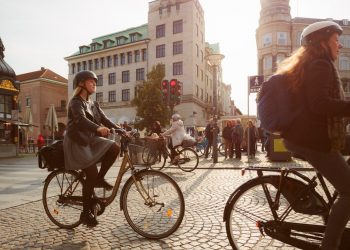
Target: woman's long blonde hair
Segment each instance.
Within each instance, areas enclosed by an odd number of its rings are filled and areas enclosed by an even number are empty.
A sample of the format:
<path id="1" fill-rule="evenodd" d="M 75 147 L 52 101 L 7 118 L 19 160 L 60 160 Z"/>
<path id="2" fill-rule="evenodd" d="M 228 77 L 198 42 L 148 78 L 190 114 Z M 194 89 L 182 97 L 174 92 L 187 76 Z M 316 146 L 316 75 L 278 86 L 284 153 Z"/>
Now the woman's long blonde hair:
<path id="1" fill-rule="evenodd" d="M 280 63 L 278 65 L 276 72 L 276 74 L 285 74 L 289 79 L 290 86 L 293 91 L 296 92 L 299 90 L 302 83 L 304 79 L 307 63 L 317 58 L 327 58 L 329 55 L 328 50 L 319 43 L 312 45 L 302 46 L 293 52 L 291 56 L 285 59 Z"/>

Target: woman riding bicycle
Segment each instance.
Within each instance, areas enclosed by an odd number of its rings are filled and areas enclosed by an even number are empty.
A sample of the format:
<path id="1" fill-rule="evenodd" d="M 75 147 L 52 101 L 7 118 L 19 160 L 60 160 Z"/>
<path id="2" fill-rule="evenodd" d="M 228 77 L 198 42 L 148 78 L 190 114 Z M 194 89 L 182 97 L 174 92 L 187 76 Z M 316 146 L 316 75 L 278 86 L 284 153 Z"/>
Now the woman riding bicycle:
<path id="1" fill-rule="evenodd" d="M 177 154 L 175 148 L 176 146 L 181 145 L 185 136 L 185 131 L 183 121 L 181 120 L 181 116 L 178 114 L 173 114 L 172 117 L 172 124 L 170 128 L 160 135 L 164 136 L 171 135 L 171 139 L 168 145 L 169 148 L 171 152 L 170 159 L 171 157 L 171 163 L 175 163 L 177 160 L 176 155 L 177 157 Z"/>
<path id="2" fill-rule="evenodd" d="M 109 120 L 99 106 L 97 102 L 93 102 L 90 98 L 90 95 L 96 92 L 97 75 L 91 71 L 82 71 L 77 73 L 73 81 L 74 92 L 72 97 L 69 102 L 68 111 L 68 120 L 66 132 L 64 139 L 64 144 L 65 168 L 75 170 L 82 169 L 86 176 L 86 180 L 83 186 L 83 211 L 81 214 L 82 223 L 92 227 L 98 224 L 97 220 L 92 214 L 90 210 L 93 201 L 92 196 L 94 187 L 102 187 L 109 190 L 114 187 L 105 181 L 104 177 L 108 170 L 112 166 L 118 155 L 120 150 L 119 146 L 113 141 L 106 138 L 110 133 L 110 129 L 114 128 L 119 133 L 125 133 L 125 131 Z M 101 167 L 99 173 L 96 163 L 101 161 Z"/>
<path id="3" fill-rule="evenodd" d="M 322 21 L 311 24 L 304 29 L 301 35 L 302 46 L 288 58 L 281 63 L 276 73 L 288 76 L 291 90 L 295 93 L 295 101 L 302 109 L 301 113 L 294 121 L 286 132 L 282 134 L 286 147 L 291 151 L 303 157 L 317 169 L 335 188 L 340 193 L 332 208 L 328 220 L 324 238 L 322 242 L 322 249 L 338 249 L 344 229 L 350 217 L 350 167 L 346 162 L 340 151 L 344 147 L 345 135 L 342 117 L 350 115 L 350 101 L 345 101 L 341 82 L 335 64 L 342 46 L 339 42 L 339 37 L 342 33 L 342 29 L 337 23 L 330 21 Z"/>

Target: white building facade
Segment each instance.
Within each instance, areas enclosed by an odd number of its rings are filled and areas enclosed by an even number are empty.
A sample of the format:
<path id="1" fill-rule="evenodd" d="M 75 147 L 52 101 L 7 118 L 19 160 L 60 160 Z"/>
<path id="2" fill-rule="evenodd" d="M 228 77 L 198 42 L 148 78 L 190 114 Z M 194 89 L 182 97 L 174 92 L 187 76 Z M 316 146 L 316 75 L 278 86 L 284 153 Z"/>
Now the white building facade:
<path id="1" fill-rule="evenodd" d="M 143 83 L 148 73 L 156 64 L 161 63 L 165 65 L 165 79 L 170 80 L 175 78 L 182 82 L 182 90 L 181 103 L 174 108 L 182 117 L 186 126 L 204 126 L 211 117 L 213 109 L 213 81 L 212 70 L 206 59 L 206 55 L 220 52 L 218 44 L 209 44 L 205 42 L 205 29 L 204 12 L 198 0 L 157 0 L 149 2 L 148 23 L 143 25 L 92 39 L 91 44 L 80 46 L 78 52 L 65 58 L 69 65 L 68 83 L 69 89 L 68 93 L 70 97 L 73 91 L 72 84 L 75 74 L 82 70 L 92 70 L 98 75 L 97 91 L 93 98 L 98 101 L 106 114 L 115 122 L 120 123 L 124 121 L 131 122 L 136 118 L 136 107 L 131 106 L 131 102 L 135 96 L 138 85 Z M 223 83 L 221 66 L 219 66 L 218 95 L 218 110 L 223 115 L 229 115 L 232 110 L 230 96 L 231 87 Z"/>

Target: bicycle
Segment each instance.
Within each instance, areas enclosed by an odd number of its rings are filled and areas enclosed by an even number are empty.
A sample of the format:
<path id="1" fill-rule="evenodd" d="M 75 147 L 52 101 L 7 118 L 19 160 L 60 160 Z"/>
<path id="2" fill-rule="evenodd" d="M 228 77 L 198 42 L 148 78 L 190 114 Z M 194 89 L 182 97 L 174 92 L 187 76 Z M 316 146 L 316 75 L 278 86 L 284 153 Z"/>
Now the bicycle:
<path id="1" fill-rule="evenodd" d="M 224 212 L 224 218 L 227 236 L 233 249 L 255 249 L 268 247 L 272 240 L 265 238 L 265 234 L 271 238 L 281 241 L 295 247 L 303 249 L 319 249 L 325 228 L 330 209 L 337 196 L 336 190 L 331 194 L 322 175 L 317 172 L 311 179 L 293 169 L 267 169 L 252 167 L 242 170 L 243 175 L 247 169 L 257 171 L 258 177 L 250 180 L 243 184 L 234 191 L 229 198 L 226 204 Z M 346 228 L 342 238 L 341 249 L 350 249 L 350 228 Z M 320 189 L 324 192 L 327 202 L 319 192 L 315 189 L 319 182 L 321 185 Z M 264 171 L 277 172 L 281 174 L 268 175 L 264 175 Z"/>
<path id="2" fill-rule="evenodd" d="M 98 216 L 104 213 L 106 207 L 110 205 L 116 197 L 123 177 L 126 172 L 130 172 L 131 176 L 125 183 L 122 189 L 120 197 L 120 208 L 123 212 L 128 223 L 134 231 L 146 238 L 153 239 L 160 239 L 168 236 L 177 230 L 183 220 L 185 207 L 184 198 L 180 189 L 176 182 L 169 176 L 159 171 L 149 169 L 149 165 L 140 164 L 140 160 L 143 147 L 137 140 L 133 144 L 127 136 L 123 136 L 125 140 L 126 145 L 120 168 L 113 189 L 108 196 L 104 189 L 100 193 L 95 187 L 94 194 L 94 203 L 93 208 L 94 216 Z M 84 173 L 80 170 L 67 170 L 61 167 L 56 169 L 48 175 L 44 182 L 43 194 L 42 195 L 44 208 L 47 215 L 54 224 L 61 228 L 71 229 L 81 225 L 80 215 L 83 203 L 82 194 L 82 188 L 84 184 Z M 137 170 L 136 166 L 145 167 Z"/>
<path id="3" fill-rule="evenodd" d="M 153 138 L 155 139 L 148 138 L 147 146 L 145 148 L 142 154 L 142 158 L 145 163 L 150 164 L 152 169 L 161 170 L 165 167 L 168 158 L 170 160 L 170 153 L 167 147 L 165 138 L 162 137 L 158 138 Z M 182 170 L 186 172 L 192 172 L 197 168 L 199 163 L 199 159 L 198 155 L 195 150 L 189 147 L 186 147 L 182 145 L 177 145 L 175 149 L 177 153 L 177 160 L 169 162 L 171 166 L 172 165 L 176 165 Z"/>

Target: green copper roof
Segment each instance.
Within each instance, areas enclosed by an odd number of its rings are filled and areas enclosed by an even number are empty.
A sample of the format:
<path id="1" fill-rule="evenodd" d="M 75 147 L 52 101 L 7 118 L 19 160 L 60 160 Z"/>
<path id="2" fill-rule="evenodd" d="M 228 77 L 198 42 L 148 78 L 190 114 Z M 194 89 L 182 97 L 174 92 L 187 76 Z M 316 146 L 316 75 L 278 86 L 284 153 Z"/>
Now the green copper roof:
<path id="1" fill-rule="evenodd" d="M 207 45 L 212 51 L 212 53 L 216 54 L 220 54 L 220 52 L 219 43 L 211 44 L 207 43 Z"/>
<path id="2" fill-rule="evenodd" d="M 111 34 L 105 35 L 92 39 L 92 42 L 88 45 L 84 45 L 80 46 L 80 50 L 71 55 L 72 56 L 88 53 L 93 51 L 97 51 L 123 45 L 128 44 L 142 40 L 148 39 L 148 23 L 140 26 L 131 28 L 118 32 L 113 33 Z M 91 50 L 93 46 L 95 46 L 95 50 Z M 134 39 L 132 42 L 132 35 Z"/>

